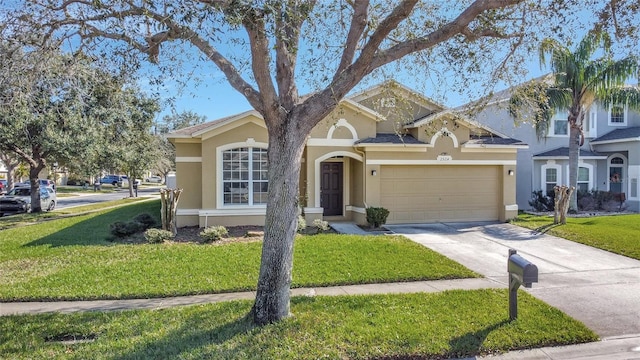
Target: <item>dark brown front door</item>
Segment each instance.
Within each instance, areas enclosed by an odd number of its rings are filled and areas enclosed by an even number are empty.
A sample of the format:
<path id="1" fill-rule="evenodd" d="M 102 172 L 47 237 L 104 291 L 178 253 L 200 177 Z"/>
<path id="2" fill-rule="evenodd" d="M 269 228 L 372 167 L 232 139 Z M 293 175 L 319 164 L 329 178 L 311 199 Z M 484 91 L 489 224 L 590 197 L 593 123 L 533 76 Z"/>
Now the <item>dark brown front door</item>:
<path id="1" fill-rule="evenodd" d="M 339 216 L 343 215 L 343 163 L 332 162 L 321 163 L 321 205 L 324 209 L 323 214 L 325 216 Z"/>

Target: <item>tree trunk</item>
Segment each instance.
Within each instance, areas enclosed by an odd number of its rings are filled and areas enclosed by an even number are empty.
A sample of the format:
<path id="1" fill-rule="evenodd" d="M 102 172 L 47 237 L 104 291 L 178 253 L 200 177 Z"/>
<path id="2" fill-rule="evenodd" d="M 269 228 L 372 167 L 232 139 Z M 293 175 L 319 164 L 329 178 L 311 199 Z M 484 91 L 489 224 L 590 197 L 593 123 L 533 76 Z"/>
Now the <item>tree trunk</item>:
<path id="1" fill-rule="evenodd" d="M 44 164 L 39 164 L 36 167 L 30 166 L 29 174 L 29 178 L 31 190 L 31 213 L 37 213 L 42 212 L 40 196 L 39 174 L 44 168 Z"/>
<path id="2" fill-rule="evenodd" d="M 579 162 L 580 141 L 581 131 L 575 120 L 569 119 L 569 184 L 569 188 L 577 189 L 577 182 Z M 573 191 L 570 198 L 569 209 L 573 211 L 578 211 L 577 198 L 577 192 Z"/>
<path id="3" fill-rule="evenodd" d="M 181 195 L 182 189 L 160 189 L 161 201 L 161 217 L 162 229 L 167 231 L 171 231 L 174 236 L 177 234 L 177 228 L 176 219 L 177 207 L 180 195 Z"/>
<path id="4" fill-rule="evenodd" d="M 289 316 L 290 304 L 290 286 L 292 278 L 293 258 L 293 246 L 296 233 L 301 159 L 306 138 L 306 134 L 300 134 L 300 129 L 295 127 L 284 132 L 273 132 L 269 134 L 269 189 L 261 263 L 255 303 L 252 310 L 255 323 L 261 325 L 275 322 Z"/>
<path id="5" fill-rule="evenodd" d="M 555 194 L 554 201 L 554 224 L 558 224 L 560 221 L 560 207 L 562 194 L 560 186 L 555 186 L 554 189 L 554 196 Z"/>

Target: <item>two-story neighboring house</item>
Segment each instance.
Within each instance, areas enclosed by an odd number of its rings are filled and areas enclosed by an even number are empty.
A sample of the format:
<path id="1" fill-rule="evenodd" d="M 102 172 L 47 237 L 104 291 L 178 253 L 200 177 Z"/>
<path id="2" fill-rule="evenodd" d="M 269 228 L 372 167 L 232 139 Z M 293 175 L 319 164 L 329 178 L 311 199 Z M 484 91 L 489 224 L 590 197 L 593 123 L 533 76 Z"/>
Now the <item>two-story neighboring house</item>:
<path id="1" fill-rule="evenodd" d="M 584 124 L 585 143 L 580 149 L 578 183 L 578 190 L 598 190 L 625 194 L 627 210 L 640 212 L 640 113 L 631 110 L 625 105 L 604 106 L 596 102 L 586 113 Z M 520 209 L 530 209 L 529 201 L 536 190 L 550 191 L 555 185 L 569 185 L 569 132 L 566 109 L 559 109 L 551 120 L 544 138 L 538 139 L 533 125 L 528 123 L 515 123 L 508 110 L 510 91 L 506 90 L 497 94 L 483 109 L 472 116 L 479 123 L 484 124 L 508 136 L 520 139 L 529 145 L 529 148 L 520 150 L 517 155 L 516 188 L 517 203 Z M 467 105 L 459 108 L 459 110 L 468 109 Z"/>

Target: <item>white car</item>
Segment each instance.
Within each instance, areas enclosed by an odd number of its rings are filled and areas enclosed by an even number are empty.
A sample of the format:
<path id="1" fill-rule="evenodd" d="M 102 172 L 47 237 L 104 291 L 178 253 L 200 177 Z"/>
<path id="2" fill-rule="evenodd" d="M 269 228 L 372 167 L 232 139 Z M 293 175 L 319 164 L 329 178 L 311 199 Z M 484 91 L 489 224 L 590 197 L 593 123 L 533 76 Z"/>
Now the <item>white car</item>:
<path id="1" fill-rule="evenodd" d="M 157 176 L 153 175 L 155 176 L 150 176 L 145 179 L 145 182 L 150 183 L 162 183 L 162 178 L 159 176 Z"/>
<path id="2" fill-rule="evenodd" d="M 0 216 L 4 216 L 6 214 L 27 213 L 31 212 L 32 207 L 31 204 L 31 187 L 19 186 L 21 187 L 16 187 L 7 193 L 6 196 L 0 197 Z M 50 187 L 40 186 L 40 197 L 41 207 L 43 210 L 50 211 L 54 210 L 57 202 L 56 192 Z"/>

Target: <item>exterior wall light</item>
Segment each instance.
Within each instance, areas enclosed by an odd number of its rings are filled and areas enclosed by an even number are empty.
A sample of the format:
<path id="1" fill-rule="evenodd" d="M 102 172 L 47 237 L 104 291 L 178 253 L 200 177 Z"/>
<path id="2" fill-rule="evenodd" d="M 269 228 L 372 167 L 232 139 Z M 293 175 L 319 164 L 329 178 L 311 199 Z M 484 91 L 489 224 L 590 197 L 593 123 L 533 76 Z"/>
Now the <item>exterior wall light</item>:
<path id="1" fill-rule="evenodd" d="M 510 176 L 514 176 L 514 170 L 508 170 L 508 175 Z"/>
<path id="2" fill-rule="evenodd" d="M 377 175 L 377 171 L 376 170 L 372 170 L 371 173 L 372 176 L 376 176 Z"/>

